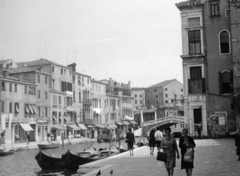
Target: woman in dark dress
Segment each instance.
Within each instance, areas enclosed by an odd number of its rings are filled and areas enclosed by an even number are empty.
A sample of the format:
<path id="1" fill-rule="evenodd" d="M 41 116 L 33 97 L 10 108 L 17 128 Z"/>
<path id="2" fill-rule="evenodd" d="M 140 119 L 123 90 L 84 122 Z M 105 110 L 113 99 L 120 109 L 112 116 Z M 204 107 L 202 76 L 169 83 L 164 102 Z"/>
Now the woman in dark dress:
<path id="1" fill-rule="evenodd" d="M 154 148 L 156 144 L 155 137 L 155 131 L 156 131 L 154 127 L 150 132 L 149 135 L 148 140 L 149 140 L 150 154 L 150 155 L 154 155 Z"/>
<path id="2" fill-rule="evenodd" d="M 187 176 L 192 176 L 192 170 L 194 167 L 193 163 L 194 161 L 194 149 L 196 145 L 193 138 L 189 136 L 188 135 L 188 131 L 187 129 L 183 129 L 182 134 L 183 132 L 183 136 L 180 138 L 179 143 L 179 147 L 181 150 L 181 169 L 185 169 L 187 174 Z M 192 161 L 186 161 L 184 160 L 184 156 L 187 151 L 188 150 L 192 151 L 192 158 L 190 160 Z"/>

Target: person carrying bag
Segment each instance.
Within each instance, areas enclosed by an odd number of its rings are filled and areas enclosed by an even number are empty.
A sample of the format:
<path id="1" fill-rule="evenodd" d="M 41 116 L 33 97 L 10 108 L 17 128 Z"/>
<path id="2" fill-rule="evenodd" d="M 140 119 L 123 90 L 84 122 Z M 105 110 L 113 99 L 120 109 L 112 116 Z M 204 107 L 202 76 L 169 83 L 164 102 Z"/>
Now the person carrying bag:
<path id="1" fill-rule="evenodd" d="M 192 176 L 192 170 L 194 167 L 193 163 L 194 159 L 194 149 L 196 145 L 193 138 L 189 136 L 188 135 L 188 131 L 187 129 L 183 129 L 182 134 L 183 132 L 183 136 L 180 138 L 179 143 L 179 147 L 181 150 L 181 169 L 185 169 L 187 174 L 187 176 Z"/>

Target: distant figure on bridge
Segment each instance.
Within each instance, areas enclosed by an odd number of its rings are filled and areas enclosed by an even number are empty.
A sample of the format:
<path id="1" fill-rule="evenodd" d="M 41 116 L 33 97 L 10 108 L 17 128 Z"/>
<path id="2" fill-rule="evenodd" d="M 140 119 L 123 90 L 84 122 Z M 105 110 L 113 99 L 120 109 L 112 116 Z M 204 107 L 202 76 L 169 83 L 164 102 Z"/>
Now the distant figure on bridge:
<path id="1" fill-rule="evenodd" d="M 239 157 L 238 161 L 239 160 L 240 162 L 240 128 L 239 128 L 236 135 L 235 140 L 235 146 L 237 147 L 236 152 L 237 150 L 237 154 Z"/>
<path id="2" fill-rule="evenodd" d="M 150 155 L 154 155 L 154 148 L 156 145 L 155 137 L 155 133 L 156 129 L 154 127 L 150 132 L 148 137 L 150 150 Z"/>
<path id="3" fill-rule="evenodd" d="M 163 135 L 159 128 L 160 127 L 155 128 L 158 130 L 155 132 L 155 139 L 157 146 L 158 152 L 160 152 L 160 149 L 161 141 L 163 137 Z"/>
<path id="4" fill-rule="evenodd" d="M 181 150 L 181 169 L 185 169 L 187 174 L 187 176 L 192 176 L 192 170 L 194 167 L 193 163 L 194 161 L 194 149 L 196 145 L 193 138 L 189 136 L 188 135 L 188 131 L 187 129 L 183 129 L 182 134 L 183 132 L 183 136 L 180 138 L 179 143 L 179 147 Z"/>
<path id="5" fill-rule="evenodd" d="M 165 153 L 167 153 L 167 159 L 165 163 L 165 166 L 167 170 L 168 174 L 168 176 L 173 176 L 174 170 L 175 165 L 176 167 L 176 153 L 178 159 L 180 158 L 179 155 L 178 147 L 175 139 L 171 134 L 171 127 L 170 129 L 169 127 L 165 129 L 165 132 L 166 136 L 162 139 L 160 148 L 164 150 Z"/>

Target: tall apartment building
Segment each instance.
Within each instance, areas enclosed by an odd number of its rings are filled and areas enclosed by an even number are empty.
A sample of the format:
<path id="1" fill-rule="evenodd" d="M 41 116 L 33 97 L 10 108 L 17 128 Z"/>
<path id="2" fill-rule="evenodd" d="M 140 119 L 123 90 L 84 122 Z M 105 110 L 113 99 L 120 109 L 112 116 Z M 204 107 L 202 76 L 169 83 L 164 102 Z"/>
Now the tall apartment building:
<path id="1" fill-rule="evenodd" d="M 134 98 L 134 111 L 136 111 L 145 107 L 145 90 L 144 88 L 140 88 L 134 87 L 136 88 L 132 88 L 131 93 Z"/>
<path id="2" fill-rule="evenodd" d="M 57 139 L 61 139 L 61 135 L 67 137 L 70 131 L 66 130 L 68 125 L 72 125 L 73 123 L 77 122 L 77 113 L 73 104 L 73 97 L 72 74 L 72 69 L 68 67 L 59 64 L 45 59 L 33 60 L 35 61 L 23 62 L 17 63 L 18 66 L 25 66 L 33 68 L 40 69 L 44 72 L 49 73 L 50 77 L 49 81 L 50 83 L 49 97 L 50 101 L 50 116 L 51 121 L 50 126 L 52 131 L 56 136 Z"/>
<path id="3" fill-rule="evenodd" d="M 9 63 L 4 65 L 5 61 L 3 61 L 0 64 L 0 110 L 2 118 L 1 121 L 1 132 L 5 133 L 5 137 L 6 143 L 11 143 L 11 138 L 13 143 L 15 142 L 15 135 L 18 135 L 20 140 L 26 140 L 26 134 L 29 133 L 31 141 L 35 141 L 38 135 L 37 130 L 37 123 L 36 125 L 37 113 L 36 106 L 37 102 L 36 95 L 36 91 L 37 85 L 29 81 L 25 80 L 21 77 L 17 78 L 9 75 L 11 67 Z M 6 128 L 2 129 L 3 124 L 6 124 Z M 5 123 L 4 122 L 5 119 Z"/>
<path id="4" fill-rule="evenodd" d="M 147 109 L 154 108 L 165 105 L 178 104 L 180 103 L 181 105 L 181 101 L 183 97 L 183 84 L 178 81 L 179 80 L 174 79 L 172 80 L 167 80 L 151 86 L 145 89 L 145 98 L 146 106 L 149 108 Z"/>
<path id="5" fill-rule="evenodd" d="M 31 90 L 33 94 L 36 98 L 36 104 L 34 108 L 36 109 L 36 122 L 35 120 L 36 126 L 36 130 L 38 135 L 36 136 L 36 140 L 39 141 L 47 141 L 47 134 L 49 131 L 49 123 L 51 122 L 50 117 L 49 111 L 50 109 L 50 104 L 49 97 L 50 99 L 49 92 L 49 87 L 50 82 L 49 80 L 50 74 L 45 72 L 41 71 L 41 69 L 37 69 L 23 66 L 21 67 L 11 68 L 10 71 L 9 75 L 18 78 L 22 80 L 25 80 L 34 84 L 37 86 L 36 89 Z"/>
<path id="6" fill-rule="evenodd" d="M 222 135 L 232 131 L 235 127 L 234 102 L 233 103 L 234 89 L 236 94 L 239 89 L 238 64 L 238 58 L 239 48 L 238 43 L 240 14 L 239 4 L 239 0 L 232 0 L 228 1 L 224 0 L 188 0 L 190 1 L 181 2 L 176 5 L 181 12 L 182 30 L 182 39 L 183 49 L 181 57 L 183 62 L 184 94 L 184 108 L 186 120 L 186 125 L 190 130 L 190 134 L 194 134 L 200 124 L 202 127 L 203 135 Z"/>

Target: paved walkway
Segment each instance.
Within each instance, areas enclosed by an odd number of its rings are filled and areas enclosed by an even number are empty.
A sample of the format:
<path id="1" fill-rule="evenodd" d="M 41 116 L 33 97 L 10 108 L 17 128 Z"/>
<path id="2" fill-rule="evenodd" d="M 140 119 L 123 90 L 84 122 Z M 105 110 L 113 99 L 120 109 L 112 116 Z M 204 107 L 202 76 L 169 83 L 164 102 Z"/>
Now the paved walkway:
<path id="1" fill-rule="evenodd" d="M 37 142 L 30 142 L 27 148 L 27 144 L 26 142 L 24 143 L 17 143 L 13 144 L 13 147 L 11 143 L 4 144 L 6 145 L 4 146 L 8 149 L 12 149 L 12 146 L 14 150 L 25 149 L 33 149 L 38 148 L 37 144 L 48 144 L 48 142 L 46 141 L 41 141 L 41 143 Z M 71 144 L 75 144 L 82 143 L 92 142 L 96 141 L 96 139 L 80 138 L 73 138 L 75 139 L 70 139 Z M 64 145 L 69 145 L 69 142 L 66 138 L 64 141 Z M 60 140 L 56 141 L 52 141 L 54 142 L 57 142 L 61 144 L 62 146 L 62 141 Z"/>
<path id="2" fill-rule="evenodd" d="M 124 153 L 101 160 L 81 166 L 80 167 L 77 175 L 83 175 L 83 173 L 88 173 L 84 176 L 95 176 L 100 168 L 101 172 L 101 176 L 109 176 L 112 169 L 113 171 L 113 176 L 168 176 L 163 162 L 156 161 L 156 156 L 157 152 L 155 151 L 154 156 L 150 156 L 149 148 L 145 145 L 144 147 L 138 148 L 134 150 L 134 156 L 130 157 L 128 152 Z M 240 161 L 237 161 L 236 151 L 235 144 L 233 139 L 210 139 L 208 140 L 195 140 L 197 146 L 195 149 L 195 162 L 194 160 L 195 167 L 193 171 L 193 176 L 240 176 Z M 175 176 L 186 176 L 185 171 L 180 169 L 180 160 L 177 160 L 176 167 L 174 173 Z"/>

